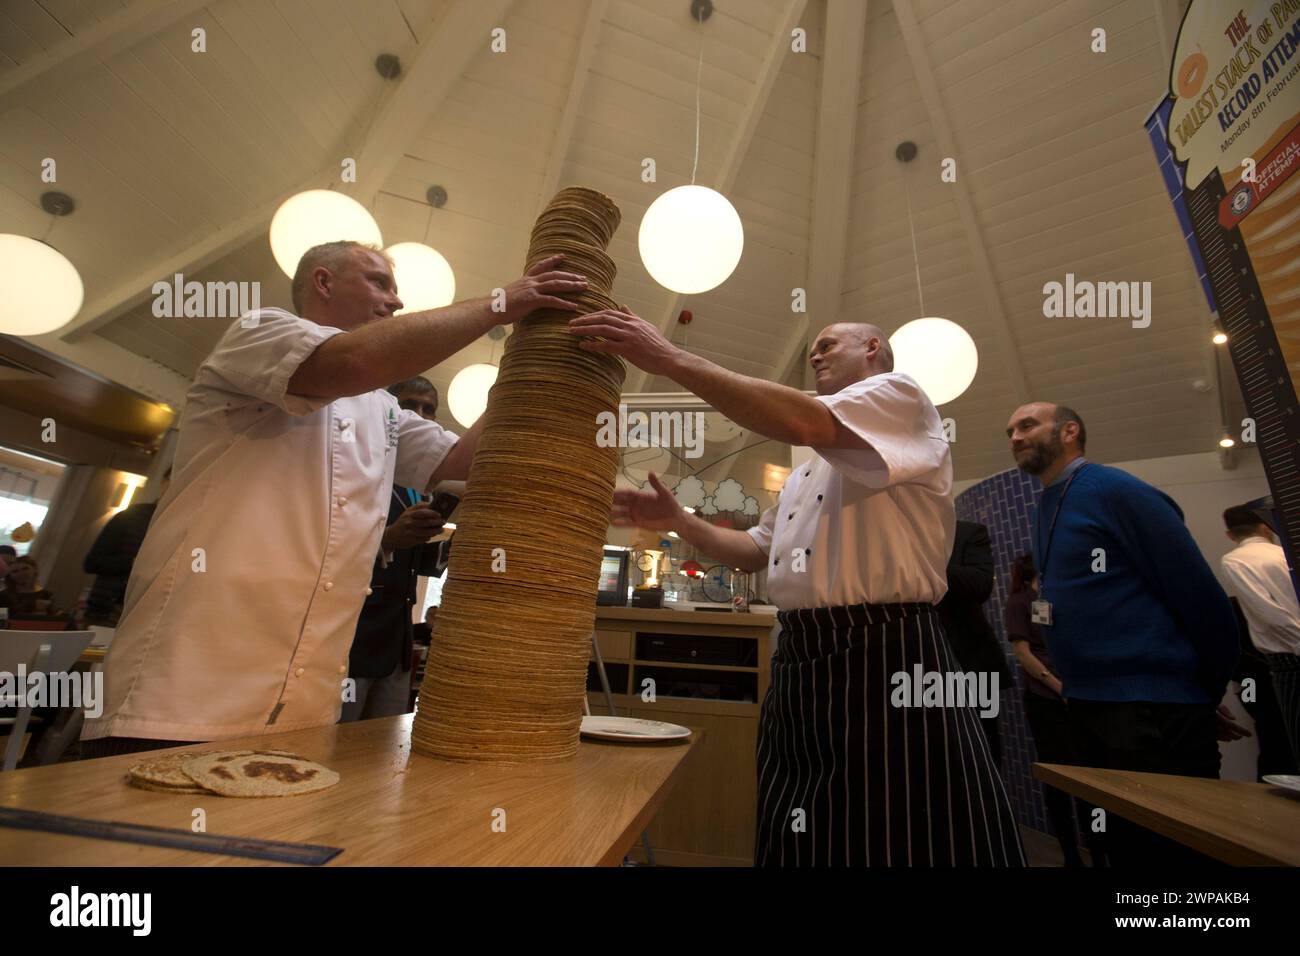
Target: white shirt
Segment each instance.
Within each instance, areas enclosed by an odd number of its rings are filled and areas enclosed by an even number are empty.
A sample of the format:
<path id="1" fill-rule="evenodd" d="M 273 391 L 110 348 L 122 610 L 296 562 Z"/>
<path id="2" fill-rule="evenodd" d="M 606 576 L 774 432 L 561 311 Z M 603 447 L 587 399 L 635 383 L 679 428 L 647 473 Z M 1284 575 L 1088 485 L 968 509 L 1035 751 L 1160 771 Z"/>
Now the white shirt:
<path id="1" fill-rule="evenodd" d="M 102 718 L 88 721 L 83 737 L 124 736 L 185 740 L 211 740 L 329 725 L 338 719 L 350 648 L 387 515 L 390 489 L 396 483 L 423 488 L 457 437 L 406 410 L 385 390 L 331 401 L 285 394 L 292 373 L 324 340 L 344 330 L 315 324 L 279 309 L 265 309 L 233 324 L 198 371 L 181 418 L 172 482 L 157 509 L 130 576 L 120 625 L 105 661 L 105 706 Z"/>
<path id="2" fill-rule="evenodd" d="M 748 533 L 768 557 L 769 598 L 782 610 L 873 603 L 938 602 L 947 591 L 946 569 L 954 541 L 955 523 L 950 452 L 938 412 L 916 382 L 907 374 L 892 372 L 874 375 L 831 395 L 817 396 L 843 424 L 870 445 L 867 449 L 815 449 L 818 457 L 791 471 L 777 502 Z"/>
<path id="3" fill-rule="evenodd" d="M 1247 620 L 1252 641 L 1261 652 L 1272 653 L 1300 654 L 1300 606 L 1282 548 L 1262 537 L 1256 536 L 1244 539 L 1221 559 L 1221 567 L 1229 585 L 1228 590 L 1237 597 Z"/>

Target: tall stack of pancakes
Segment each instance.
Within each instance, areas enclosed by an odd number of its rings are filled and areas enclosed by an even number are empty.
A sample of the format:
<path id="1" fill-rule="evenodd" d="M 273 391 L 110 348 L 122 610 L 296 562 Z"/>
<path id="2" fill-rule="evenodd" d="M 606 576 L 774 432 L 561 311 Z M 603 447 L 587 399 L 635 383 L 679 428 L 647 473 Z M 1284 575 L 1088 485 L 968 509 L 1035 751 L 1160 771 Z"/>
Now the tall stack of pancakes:
<path id="1" fill-rule="evenodd" d="M 622 360 L 584 351 L 566 327 L 574 312 L 542 310 L 517 324 L 509 338 L 485 414 L 485 424 L 457 520 L 458 527 L 413 729 L 413 750 L 448 759 L 529 761 L 565 758 L 577 751 L 599 571 L 617 469 L 618 449 L 597 447 L 598 415 L 616 412 L 625 371 Z M 590 284 L 584 293 L 565 295 L 589 311 L 616 307 L 609 294 L 617 270 L 605 250 L 622 217 L 611 199 L 593 190 L 573 187 L 560 190 L 536 221 L 528 253 L 527 268 L 558 252 L 566 258 L 557 268 L 584 275 Z"/>

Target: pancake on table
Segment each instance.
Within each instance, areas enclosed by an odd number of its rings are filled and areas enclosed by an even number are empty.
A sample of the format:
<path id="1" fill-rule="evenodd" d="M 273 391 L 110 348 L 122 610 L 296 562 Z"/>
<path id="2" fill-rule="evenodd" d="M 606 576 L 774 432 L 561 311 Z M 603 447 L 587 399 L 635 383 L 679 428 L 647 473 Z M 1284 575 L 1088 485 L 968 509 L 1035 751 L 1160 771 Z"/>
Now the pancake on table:
<path id="1" fill-rule="evenodd" d="M 128 783 L 138 788 L 158 792 L 181 794 L 224 793 L 219 789 L 202 785 L 185 768 L 186 762 L 209 757 L 217 765 L 223 766 L 240 758 L 254 757 L 276 761 L 291 760 L 303 765 L 292 770 L 257 768 L 257 776 L 294 778 L 310 770 L 305 779 L 319 779 L 321 771 L 334 776 L 333 782 L 337 782 L 337 775 L 291 752 L 274 750 L 262 751 L 241 750 L 237 751 L 213 751 L 170 753 L 154 757 L 133 766 L 127 770 Z M 279 795 L 283 793 L 308 792 L 303 789 L 288 789 L 247 795 Z M 322 789 L 333 784 L 315 785 L 309 789 Z"/>
<path id="2" fill-rule="evenodd" d="M 321 765 L 295 755 L 271 751 L 234 751 L 193 755 L 181 765 L 184 772 L 195 784 L 222 796 L 245 797 L 271 797 L 307 793 L 332 787 L 340 781 L 339 774 Z"/>

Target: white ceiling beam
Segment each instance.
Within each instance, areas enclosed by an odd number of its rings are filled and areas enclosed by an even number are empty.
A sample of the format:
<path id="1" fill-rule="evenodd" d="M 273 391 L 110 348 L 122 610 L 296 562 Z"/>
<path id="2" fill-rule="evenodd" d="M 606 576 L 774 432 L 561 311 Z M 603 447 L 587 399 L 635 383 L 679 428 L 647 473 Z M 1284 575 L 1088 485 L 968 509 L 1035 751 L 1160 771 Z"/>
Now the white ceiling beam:
<path id="1" fill-rule="evenodd" d="M 554 134 L 545 171 L 539 191 L 534 217 L 540 214 L 558 189 L 573 132 L 590 72 L 590 66 L 610 0 L 591 0 L 584 28 L 580 40 L 563 112 Z"/>
<path id="2" fill-rule="evenodd" d="M 795 327 L 773 366 L 771 379 L 784 383 L 798 362 L 806 355 L 807 340 L 814 318 L 820 326 L 832 324 L 839 318 L 852 180 L 852 170 L 868 8 L 866 0 L 827 0 L 815 146 L 813 194 L 806 274 L 808 312 L 794 315 Z"/>
<path id="3" fill-rule="evenodd" d="M 253 240 L 258 234 L 266 231 L 271 219 L 281 203 L 293 195 L 307 189 L 328 187 L 332 179 L 337 177 L 338 169 L 332 166 L 214 232 L 206 232 L 202 238 L 171 255 L 152 264 L 83 306 L 77 318 L 57 331 L 58 338 L 70 342 L 79 341 L 149 299 L 153 284 L 160 280 L 169 280 L 176 273 L 194 273 Z"/>
<path id="4" fill-rule="evenodd" d="M 786 55 L 791 52 L 791 31 L 797 26 L 808 0 L 788 0 L 783 14 L 773 35 L 755 84 L 752 88 L 740 123 L 730 144 L 714 188 L 725 195 L 733 188 L 757 127 L 762 118 L 769 96 L 784 63 Z M 665 308 L 656 324 L 660 331 L 666 335 L 679 314 L 684 294 L 672 293 Z M 631 369 L 625 389 L 630 392 L 643 391 L 649 376 L 639 369 Z"/>
<path id="5" fill-rule="evenodd" d="M 381 189 L 415 137 L 425 128 L 472 60 L 489 49 L 492 28 L 503 27 L 513 0 L 476 0 L 472 3 L 452 3 L 435 25 L 434 32 L 418 47 L 412 62 L 404 65 L 400 82 L 388 97 L 366 135 L 366 140 L 356 156 L 356 182 L 342 184 L 340 188 L 356 198 L 371 199 Z"/>
<path id="6" fill-rule="evenodd" d="M 52 50 L 0 77 L 0 114 L 23 105 L 34 95 L 48 93 L 71 82 L 83 74 L 143 40 L 160 32 L 175 22 L 204 8 L 212 0 L 137 0 L 129 6 L 60 43 Z"/>
<path id="7" fill-rule="evenodd" d="M 1004 302 L 993 269 L 960 161 L 960 157 L 947 113 L 942 101 L 911 0 L 895 0 L 894 9 L 921 94 L 921 98 L 941 156 L 958 158 L 958 172 L 956 182 L 946 185 L 952 192 L 972 258 L 977 285 L 992 323 L 1007 376 L 1019 404 L 1032 400 Z M 934 175 L 938 175 L 938 165 L 930 165 Z"/>
<path id="8" fill-rule="evenodd" d="M 475 4 L 454 4 L 436 26 L 436 31 L 419 46 L 411 63 L 407 64 L 396 88 L 388 97 L 357 154 L 357 183 L 337 183 L 341 167 L 335 163 L 295 187 L 178 252 L 156 262 L 82 308 L 79 316 L 57 333 L 65 341 L 78 341 L 147 299 L 155 281 L 204 267 L 248 242 L 267 229 L 276 210 L 286 198 L 306 189 L 327 187 L 333 182 L 338 189 L 367 199 L 374 196 L 400 160 L 413 137 L 429 122 L 474 55 L 488 49 L 491 28 L 502 24 L 513 0 L 483 0 Z"/>

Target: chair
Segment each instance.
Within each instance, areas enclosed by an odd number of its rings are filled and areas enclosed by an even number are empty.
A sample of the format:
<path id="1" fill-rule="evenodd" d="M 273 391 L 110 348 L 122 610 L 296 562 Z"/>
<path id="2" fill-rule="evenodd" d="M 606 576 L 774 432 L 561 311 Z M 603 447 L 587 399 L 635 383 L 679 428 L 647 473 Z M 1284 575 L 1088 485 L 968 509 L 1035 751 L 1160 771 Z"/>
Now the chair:
<path id="1" fill-rule="evenodd" d="M 0 672 L 5 672 L 16 680 L 21 665 L 27 674 L 38 672 L 52 674 L 69 672 L 90 642 L 93 635 L 91 631 L 37 632 L 18 630 L 0 630 Z M 14 717 L 0 718 L 0 725 L 10 725 L 10 735 L 0 770 L 7 771 L 16 766 L 24 737 L 32 717 L 32 706 L 25 702 L 23 706 L 19 706 Z M 11 705 L 16 702 L 4 701 Z"/>

